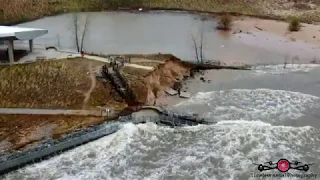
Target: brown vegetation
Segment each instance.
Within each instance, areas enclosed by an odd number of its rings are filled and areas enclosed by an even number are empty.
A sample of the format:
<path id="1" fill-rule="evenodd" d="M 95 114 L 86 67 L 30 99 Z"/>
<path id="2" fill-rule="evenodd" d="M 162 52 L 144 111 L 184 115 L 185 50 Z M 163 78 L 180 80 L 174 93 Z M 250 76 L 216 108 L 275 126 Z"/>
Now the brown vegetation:
<path id="1" fill-rule="evenodd" d="M 301 27 L 301 24 L 299 19 L 297 18 L 292 18 L 289 24 L 288 29 L 290 31 L 299 31 Z"/>
<path id="2" fill-rule="evenodd" d="M 180 9 L 201 11 L 214 12 L 232 12 L 249 15 L 276 17 L 284 19 L 294 16 L 298 16 L 303 22 L 309 22 L 320 21 L 320 17 L 319 0 L 313 0 L 309 1 L 303 0 L 298 0 L 295 2 L 288 0 L 211 0 L 199 0 L 197 1 L 191 0 L 178 1 L 172 0 L 97 0 L 1 0 L 0 7 L 0 24 L 9 23 L 15 23 L 64 12 L 85 11 L 100 11 L 109 9 L 126 8 L 136 8 L 140 7 L 147 8 L 163 8 Z"/>
<path id="3" fill-rule="evenodd" d="M 0 85 L 0 107 L 51 108 L 82 109 L 84 98 L 84 94 L 90 89 L 91 81 L 88 71 L 89 60 L 79 58 L 78 59 L 42 62 L 35 63 L 24 65 L 17 65 L 10 67 L 0 67 L 0 76 L 1 80 Z M 101 82 L 97 82 L 96 86 L 91 94 L 91 96 L 88 103 L 90 108 L 108 103 L 115 104 L 111 87 L 104 87 L 105 85 Z M 102 64 L 102 63 L 95 61 L 90 61 L 93 65 L 98 66 Z"/>
<path id="4" fill-rule="evenodd" d="M 219 17 L 217 29 L 222 30 L 230 30 L 232 23 L 232 16 L 228 15 L 230 14 L 227 14 L 223 15 Z"/>
<path id="5" fill-rule="evenodd" d="M 19 149 L 24 147 L 29 144 L 42 140 L 53 138 L 58 138 L 62 135 L 77 130 L 85 128 L 89 126 L 99 124 L 103 122 L 103 118 L 99 117 L 88 117 L 74 116 L 52 115 L 0 115 L 0 139 L 2 142 L 6 142 L 11 145 L 11 147 L 0 149 L 0 153 L 12 149 Z"/>
<path id="6" fill-rule="evenodd" d="M 82 92 L 88 90 L 90 83 L 90 79 L 87 73 L 88 68 L 88 64 L 101 65 L 101 63 L 84 59 L 74 59 L 49 62 L 45 62 L 1 68 L 0 73 L 1 83 L 0 96 L 3 100 L 1 103 L 2 107 L 9 107 L 70 108 L 81 108 L 84 97 Z M 58 138 L 67 133 L 93 125 L 101 124 L 104 118 L 94 117 L 51 115 L 0 115 L 0 153 L 6 151 L 23 148 L 30 144 L 50 138 Z M 129 67 L 122 67 L 120 71 L 128 81 L 139 102 L 152 105 L 155 103 L 156 98 L 160 98 L 165 94 L 164 89 L 168 87 L 173 87 L 174 83 L 180 80 L 185 76 L 190 74 L 191 67 L 192 66 L 172 57 L 164 63 L 159 63 L 154 71 L 150 71 L 142 69 Z M 99 105 L 103 106 L 112 107 L 117 111 L 123 110 L 126 106 L 117 93 L 110 87 L 109 83 L 104 84 L 98 81 L 96 86 L 92 93 L 89 103 L 91 107 Z M 115 98 L 121 101 L 122 102 L 116 102 Z"/>

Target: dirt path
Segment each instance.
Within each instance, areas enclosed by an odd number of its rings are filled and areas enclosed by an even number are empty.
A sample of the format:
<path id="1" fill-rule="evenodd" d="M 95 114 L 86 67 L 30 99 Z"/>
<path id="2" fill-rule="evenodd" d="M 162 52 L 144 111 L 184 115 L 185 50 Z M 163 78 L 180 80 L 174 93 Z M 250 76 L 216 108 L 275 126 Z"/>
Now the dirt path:
<path id="1" fill-rule="evenodd" d="M 85 93 L 84 92 L 85 99 L 84 97 L 83 105 L 82 109 L 87 109 L 89 100 L 91 96 L 91 94 L 94 89 L 96 85 L 96 79 L 95 72 L 93 70 L 92 64 L 90 61 L 89 66 L 89 72 L 91 81 L 91 85 L 89 90 Z"/>

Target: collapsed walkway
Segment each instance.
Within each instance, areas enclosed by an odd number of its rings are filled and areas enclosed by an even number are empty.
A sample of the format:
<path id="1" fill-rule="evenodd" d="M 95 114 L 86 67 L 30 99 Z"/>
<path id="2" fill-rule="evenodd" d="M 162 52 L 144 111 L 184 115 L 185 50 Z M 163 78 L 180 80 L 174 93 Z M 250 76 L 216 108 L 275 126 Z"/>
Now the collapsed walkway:
<path id="1" fill-rule="evenodd" d="M 115 61 L 113 62 L 111 62 L 109 66 L 107 65 L 103 65 L 101 73 L 103 78 L 110 81 L 112 85 L 115 89 L 126 102 L 129 106 L 132 105 L 137 105 L 138 103 L 135 95 L 130 88 L 128 83 L 119 72 L 119 66 L 123 66 L 124 64 L 124 62 L 123 61 L 121 65 Z"/>

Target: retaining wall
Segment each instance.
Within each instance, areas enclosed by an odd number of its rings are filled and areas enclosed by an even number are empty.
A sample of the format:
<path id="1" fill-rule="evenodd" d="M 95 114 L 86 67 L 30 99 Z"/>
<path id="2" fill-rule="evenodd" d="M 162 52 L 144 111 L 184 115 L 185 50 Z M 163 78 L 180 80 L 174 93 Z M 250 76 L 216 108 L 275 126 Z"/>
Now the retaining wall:
<path id="1" fill-rule="evenodd" d="M 191 118 L 185 118 L 176 114 L 173 114 L 161 108 L 150 106 L 146 106 L 142 109 L 151 109 L 159 113 L 159 117 L 150 116 L 146 116 L 139 118 L 135 118 L 133 119 L 132 115 L 119 117 L 118 119 L 108 123 L 93 127 L 91 129 L 82 131 L 81 133 L 77 132 L 69 137 L 57 140 L 52 143 L 43 144 L 38 148 L 22 153 L 18 153 L 8 157 L 4 159 L 0 159 L 0 176 L 11 171 L 22 167 L 26 165 L 41 161 L 43 159 L 53 156 L 70 149 L 89 142 L 100 138 L 110 134 L 114 133 L 120 129 L 120 124 L 123 123 L 130 122 L 136 124 L 149 122 L 153 122 L 157 124 L 160 124 L 173 127 L 179 126 L 183 126 L 187 125 L 192 126 L 202 124 L 210 124 L 209 122 L 203 121 L 199 121 L 195 119 Z"/>
<path id="2" fill-rule="evenodd" d="M 4 174 L 22 167 L 28 164 L 30 164 L 41 161 L 42 160 L 50 157 L 70 149 L 89 142 L 111 134 L 114 133 L 120 129 L 119 124 L 111 124 L 106 127 L 105 127 L 89 133 L 84 134 L 78 137 L 72 138 L 66 141 L 60 142 L 51 146 L 45 148 L 41 150 L 33 152 L 25 153 L 25 155 L 22 155 L 15 158 L 10 159 L 1 163 L 0 164 L 0 175 Z"/>

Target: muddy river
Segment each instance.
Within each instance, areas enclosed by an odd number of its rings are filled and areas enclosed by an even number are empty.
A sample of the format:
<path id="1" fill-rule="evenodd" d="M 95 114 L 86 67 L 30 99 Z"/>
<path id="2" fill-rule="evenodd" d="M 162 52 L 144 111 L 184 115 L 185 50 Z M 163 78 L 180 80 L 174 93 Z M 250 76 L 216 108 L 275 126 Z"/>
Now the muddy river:
<path id="1" fill-rule="evenodd" d="M 315 57 L 320 55 L 319 48 L 299 41 L 292 42 L 288 39 L 263 32 L 245 32 L 233 34 L 234 30 L 227 34 L 216 30 L 216 22 L 214 18 L 209 16 L 204 16 L 175 12 L 170 13 L 166 12 L 133 13 L 123 12 L 99 12 L 97 13 L 82 13 L 77 15 L 78 19 L 78 34 L 81 39 L 85 25 L 85 19 L 88 19 L 86 34 L 84 41 L 84 50 L 89 53 L 104 54 L 171 53 L 184 60 L 192 60 L 196 59 L 194 44 L 192 39 L 195 39 L 198 48 L 201 43 L 201 34 L 203 34 L 203 48 L 204 59 L 209 60 L 219 60 L 228 63 L 237 62 L 271 64 L 284 62 L 284 58 L 288 54 L 290 60 L 297 56 L 299 60 L 297 63 L 302 63 L 310 62 Z M 35 44 L 39 47 L 52 45 L 62 49 L 75 50 L 76 48 L 74 14 L 65 14 L 63 15 L 49 17 L 18 25 L 21 26 L 43 28 L 50 30 L 48 34 L 35 40 Z"/>
<path id="2" fill-rule="evenodd" d="M 6 180 L 30 179 L 39 180 L 53 179 L 68 180 L 117 179 L 184 180 L 191 179 L 226 180 L 253 180 L 264 174 L 269 175 L 263 179 L 271 179 L 274 174 L 276 179 L 291 180 L 305 178 L 320 179 L 320 69 L 318 65 L 311 65 L 307 63 L 318 52 L 309 45 L 298 42 L 290 43 L 277 36 L 271 36 L 264 33 L 256 34 L 232 34 L 226 37 L 216 32 L 214 19 L 202 21 L 200 16 L 175 13 L 150 13 L 146 14 L 114 13 L 88 13 L 92 18 L 90 32 L 86 39 L 85 50 L 104 53 L 172 53 L 181 58 L 192 60 L 194 54 L 190 37 L 191 33 L 204 27 L 206 47 L 205 52 L 206 58 L 255 63 L 276 63 L 280 65 L 257 66 L 251 71 L 208 71 L 202 75 L 207 82 L 200 81 L 200 76 L 187 82 L 188 90 L 193 95 L 190 99 L 177 101 L 171 108 L 179 111 L 196 113 L 218 123 L 213 125 L 177 128 L 162 127 L 151 123 L 136 125 L 127 122 L 117 133 L 82 146 L 40 163 L 28 166 L 4 176 Z M 60 36 L 60 47 L 74 48 L 70 15 L 66 14 L 23 24 L 29 26 L 48 28 L 50 33 L 45 37 L 37 39 L 37 43 L 48 43 L 48 38 L 52 44 L 57 43 L 55 37 Z M 272 161 L 271 166 L 276 168 L 280 159 L 286 159 L 292 163 L 286 174 L 276 169 L 259 173 L 257 165 Z M 284 55 L 291 52 L 292 56 L 299 55 L 302 64 L 288 65 L 283 69 Z M 310 164 L 308 172 L 294 169 L 296 160 L 299 165 Z M 281 164 L 281 168 L 288 168 L 285 164 Z"/>

